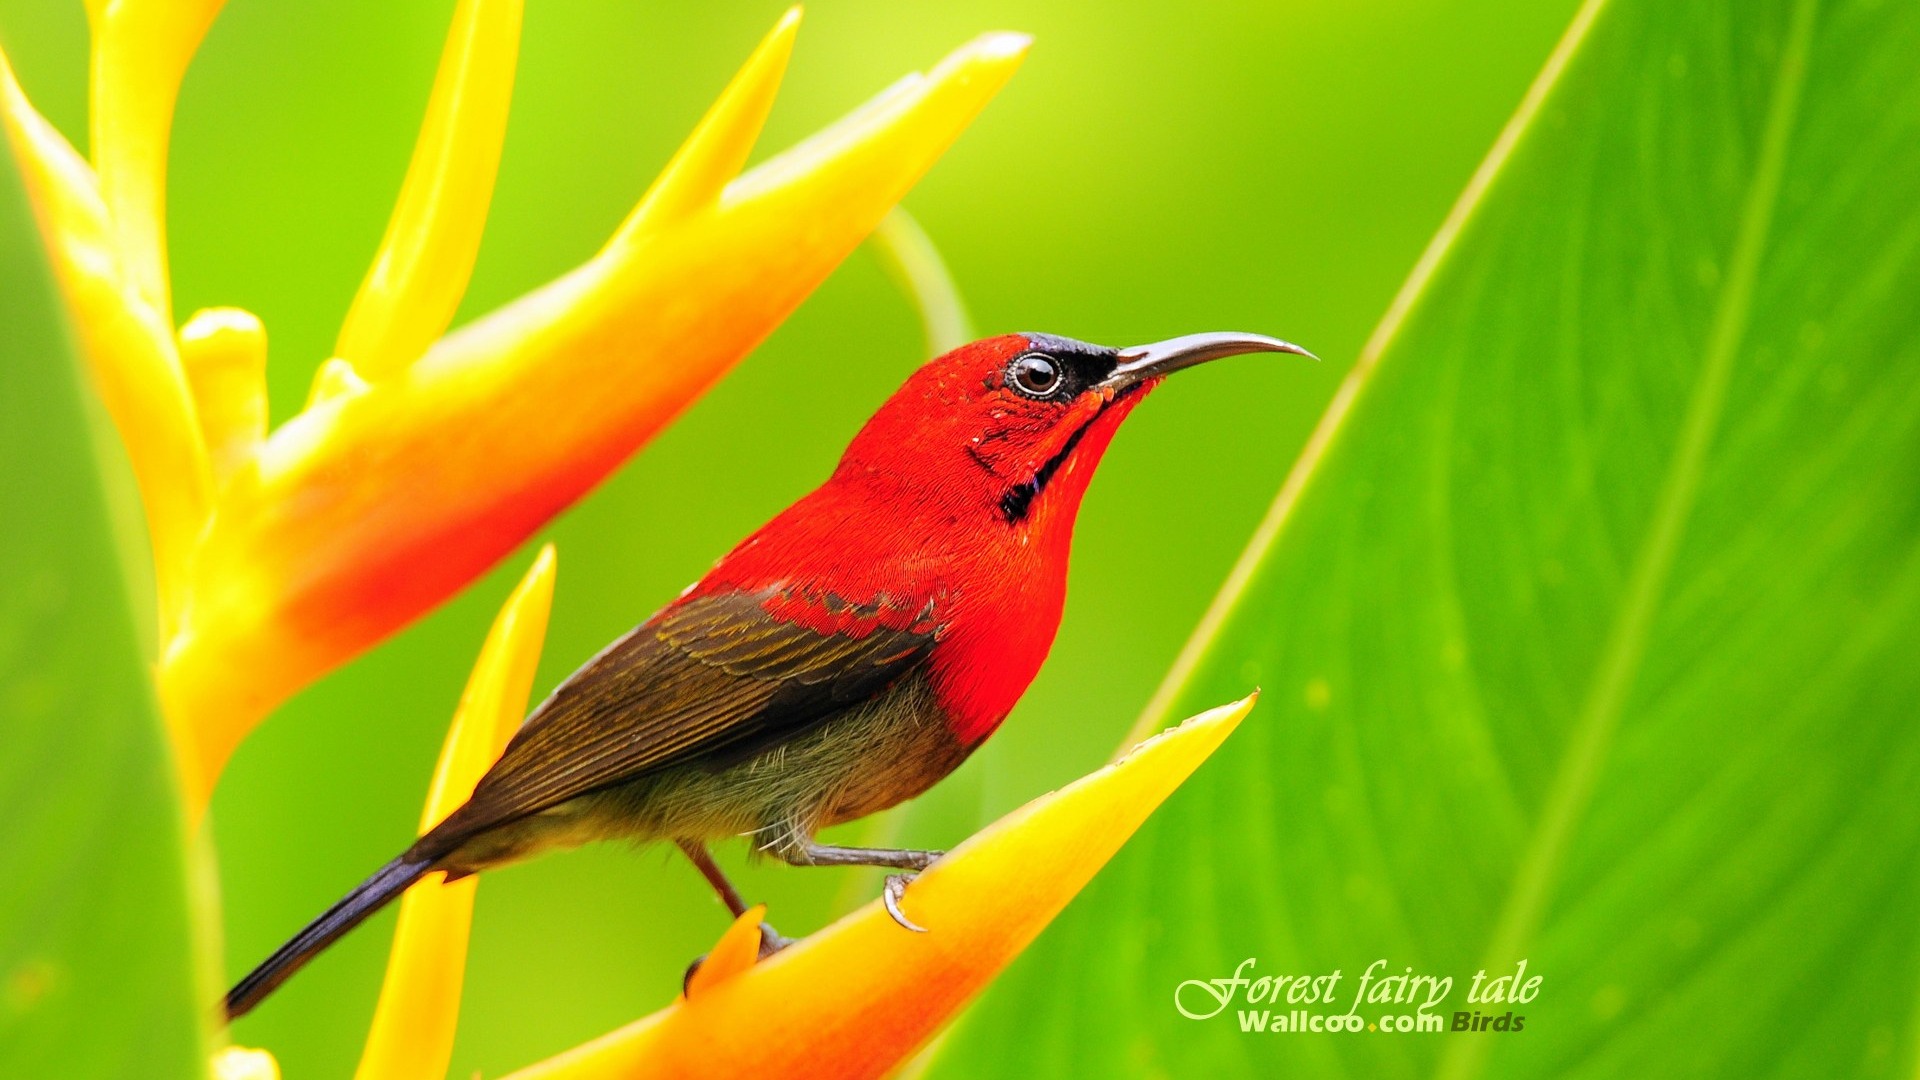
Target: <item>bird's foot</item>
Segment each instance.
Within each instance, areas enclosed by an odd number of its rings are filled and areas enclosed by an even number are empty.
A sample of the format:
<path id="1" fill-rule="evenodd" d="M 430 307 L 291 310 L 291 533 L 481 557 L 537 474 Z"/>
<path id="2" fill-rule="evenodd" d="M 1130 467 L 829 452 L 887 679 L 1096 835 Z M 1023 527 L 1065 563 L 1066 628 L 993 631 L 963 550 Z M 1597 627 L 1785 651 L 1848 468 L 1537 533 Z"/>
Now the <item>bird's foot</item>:
<path id="1" fill-rule="evenodd" d="M 782 935 L 769 924 L 763 922 L 760 926 L 761 940 L 757 959 L 764 960 L 791 945 L 798 940 Z M 684 971 L 682 983 L 682 991 L 684 995 L 695 974 L 708 958 L 708 954 L 702 954 L 694 959 Z"/>
<path id="2" fill-rule="evenodd" d="M 926 933 L 927 929 L 910 920 L 901 910 L 900 903 L 908 884 L 918 876 L 915 872 L 889 874 L 885 880 L 882 897 L 885 909 L 895 922 L 907 930 L 919 933 Z"/>
<path id="3" fill-rule="evenodd" d="M 819 844 L 803 833 L 797 833 L 798 842 L 772 848 L 773 853 L 790 864 L 800 866 L 875 866 L 892 868 L 901 871 L 886 877 L 882 898 L 887 912 L 902 928 L 924 934 L 925 929 L 907 918 L 899 906 L 906 887 L 917 875 L 940 859 L 946 853 L 934 850 L 861 848 Z"/>

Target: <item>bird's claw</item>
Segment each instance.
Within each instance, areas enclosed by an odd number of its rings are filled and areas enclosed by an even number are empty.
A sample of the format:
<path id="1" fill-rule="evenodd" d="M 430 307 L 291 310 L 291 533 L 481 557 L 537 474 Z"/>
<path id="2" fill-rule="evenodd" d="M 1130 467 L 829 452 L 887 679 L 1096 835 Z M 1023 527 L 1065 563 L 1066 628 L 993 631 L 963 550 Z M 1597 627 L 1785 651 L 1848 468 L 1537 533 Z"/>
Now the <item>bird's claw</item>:
<path id="1" fill-rule="evenodd" d="M 882 896 L 884 907 L 895 922 L 905 929 L 918 933 L 926 933 L 927 929 L 910 920 L 901 910 L 900 901 L 904 894 L 907 885 L 917 876 L 914 872 L 890 874 L 885 879 Z"/>

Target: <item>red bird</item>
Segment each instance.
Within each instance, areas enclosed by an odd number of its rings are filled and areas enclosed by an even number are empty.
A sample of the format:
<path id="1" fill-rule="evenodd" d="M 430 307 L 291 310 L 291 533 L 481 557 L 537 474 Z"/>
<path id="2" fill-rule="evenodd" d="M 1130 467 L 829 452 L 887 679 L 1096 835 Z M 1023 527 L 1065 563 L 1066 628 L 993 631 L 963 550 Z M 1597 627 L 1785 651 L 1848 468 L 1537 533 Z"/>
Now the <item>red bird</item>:
<path id="1" fill-rule="evenodd" d="M 896 921 L 916 931 L 897 906 L 910 875 L 934 862 L 940 851 L 841 848 L 815 842 L 818 830 L 895 806 L 949 774 L 998 727 L 1036 675 L 1061 621 L 1072 527 L 1090 478 L 1121 422 L 1165 374 L 1220 357 L 1263 351 L 1311 355 L 1288 342 L 1252 335 L 1211 332 L 1120 351 L 1041 333 L 1000 336 L 961 347 L 919 368 L 861 429 L 830 478 L 746 539 L 683 594 L 576 671 L 536 708 L 465 804 L 296 935 L 228 992 L 227 1014 L 243 1015 L 311 958 L 429 872 L 452 880 L 545 851 L 600 839 L 672 840 L 684 850 L 737 917 L 746 906 L 706 852 L 709 841 L 740 835 L 790 865 L 891 866 L 883 897 Z M 769 950 L 785 942 L 766 930 Z"/>

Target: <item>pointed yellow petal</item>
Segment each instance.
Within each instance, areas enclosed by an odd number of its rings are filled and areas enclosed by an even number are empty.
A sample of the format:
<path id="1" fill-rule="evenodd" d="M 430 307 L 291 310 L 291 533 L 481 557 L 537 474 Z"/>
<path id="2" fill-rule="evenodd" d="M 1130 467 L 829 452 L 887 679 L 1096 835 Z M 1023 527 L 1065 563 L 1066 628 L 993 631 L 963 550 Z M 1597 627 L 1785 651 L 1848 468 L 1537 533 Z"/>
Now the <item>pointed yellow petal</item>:
<path id="1" fill-rule="evenodd" d="M 265 436 L 268 415 L 265 376 L 267 341 L 264 327 L 257 317 L 239 308 L 215 308 L 198 311 L 179 331 L 179 351 L 216 482 L 230 475 L 251 456 Z"/>
<path id="2" fill-rule="evenodd" d="M 213 1055 L 211 1072 L 214 1080 L 280 1080 L 281 1075 L 275 1059 L 265 1050 L 229 1046 L 218 1051 Z"/>
<path id="3" fill-rule="evenodd" d="M 660 228 L 712 207 L 743 167 L 771 109 L 790 58 L 801 15 L 800 7 L 790 8 L 741 69 L 618 232 L 611 244 L 633 243 L 649 228 Z"/>
<path id="4" fill-rule="evenodd" d="M 684 995 L 689 998 L 699 997 L 726 980 L 750 968 L 757 962 L 762 941 L 761 925 L 765 917 L 766 905 L 753 905 L 731 924 L 688 981 Z"/>
<path id="5" fill-rule="evenodd" d="M 322 400 L 272 433 L 251 464 L 230 480 L 196 568 L 191 613 L 162 660 L 162 693 L 170 713 L 196 718 L 200 769 L 215 777 L 238 740 L 282 698 L 448 597 L 606 476 L 720 377 L 789 313 L 869 231 L 1012 74 L 1027 39 L 993 34 L 957 51 L 926 77 L 914 77 L 820 135 L 731 182 L 712 206 L 670 222 L 647 218 L 583 267 L 443 340 L 418 361 L 356 394 Z M 718 161 L 751 108 L 725 107 L 700 136 L 716 148 L 680 158 L 689 178 L 712 171 L 691 161 Z M 744 102 L 768 80 L 780 39 L 778 30 L 736 86 Z M 699 187 L 690 179 L 668 185 L 664 206 L 688 206 L 677 193 Z"/>
<path id="6" fill-rule="evenodd" d="M 452 1055 L 477 878 L 443 884 L 435 874 L 403 894 L 387 974 L 355 1080 L 413 1080 L 444 1075 Z M 499 612 L 471 675 L 442 750 L 422 816 L 423 834 L 464 802 L 502 750 L 524 714 L 541 649 L 552 597 L 555 559 L 553 546 L 547 545 Z"/>
<path id="7" fill-rule="evenodd" d="M 423 123 L 401 192 L 378 252 L 343 325 L 334 353 L 351 361 L 364 378 L 376 381 L 416 359 L 448 327 L 467 287 L 485 224 L 506 127 L 522 18 L 522 0 L 462 0 L 456 10 Z"/>
<path id="8" fill-rule="evenodd" d="M 827 1076 L 852 1079 L 883 1076 L 903 1063 L 1048 924 L 1146 818 L 1229 734 L 1254 703 L 1251 697 L 1207 712 L 1138 746 L 1125 758 L 1013 813 L 962 844 L 909 885 L 902 908 L 929 932 L 914 934 L 895 924 L 877 901 L 731 979 L 572 1051 L 514 1074 L 510 1080 L 644 1080 L 655 1077 L 750 1076 L 765 1080 Z"/>
<path id="9" fill-rule="evenodd" d="M 188 563 L 209 513 L 212 477 L 189 389 L 179 363 L 170 325 L 139 291 L 122 257 L 91 169 L 33 109 L 20 90 L 4 57 L 0 54 L 0 120 L 23 175 L 91 376 L 127 450 L 141 495 L 153 548 L 163 641 L 180 614 Z M 193 762 L 184 762 L 191 786 Z"/>
<path id="10" fill-rule="evenodd" d="M 153 308 L 163 326 L 171 330 L 165 227 L 165 198 L 168 143 L 177 94 L 188 65 L 225 0 L 114 0 L 93 5 L 90 83 L 92 154 L 110 224 L 126 265 L 128 281 Z"/>
<path id="11" fill-rule="evenodd" d="M 524 717 L 544 639 L 551 606 L 557 562 L 556 548 L 551 543 L 543 545 L 524 577 L 498 613 L 469 680 L 437 765 L 421 819 L 420 832 L 424 834 L 466 801 L 485 772 L 495 762 Z"/>

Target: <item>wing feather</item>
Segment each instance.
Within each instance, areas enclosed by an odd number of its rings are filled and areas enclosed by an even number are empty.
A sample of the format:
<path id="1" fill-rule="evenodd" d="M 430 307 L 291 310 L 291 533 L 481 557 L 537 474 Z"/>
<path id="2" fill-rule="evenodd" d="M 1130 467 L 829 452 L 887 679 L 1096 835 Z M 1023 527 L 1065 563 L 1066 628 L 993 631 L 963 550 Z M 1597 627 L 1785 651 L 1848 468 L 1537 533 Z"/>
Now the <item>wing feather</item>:
<path id="1" fill-rule="evenodd" d="M 862 635 L 824 633 L 771 615 L 764 606 L 773 593 L 718 593 L 680 602 L 615 642 L 574 674 L 536 709 L 474 792 L 473 798 L 445 823 L 449 841 L 556 806 L 571 799 L 670 766 L 705 760 L 726 761 L 828 718 L 852 702 L 879 692 L 927 658 L 938 631 L 870 626 Z"/>

